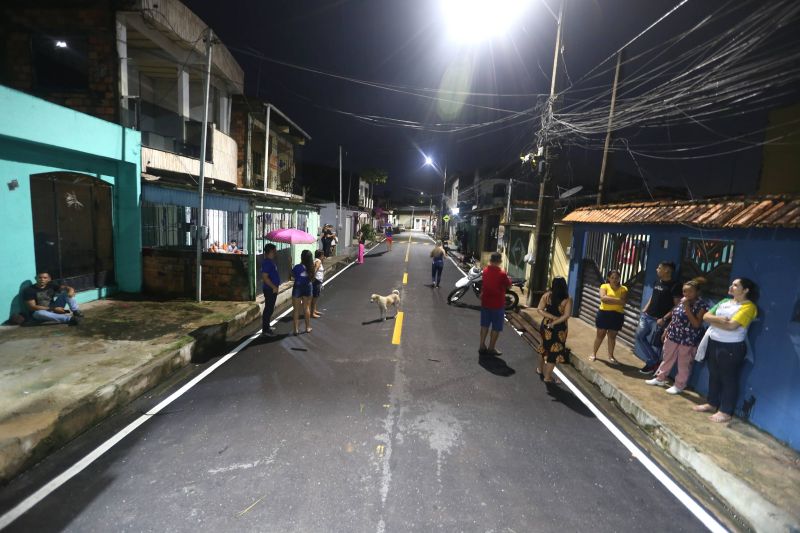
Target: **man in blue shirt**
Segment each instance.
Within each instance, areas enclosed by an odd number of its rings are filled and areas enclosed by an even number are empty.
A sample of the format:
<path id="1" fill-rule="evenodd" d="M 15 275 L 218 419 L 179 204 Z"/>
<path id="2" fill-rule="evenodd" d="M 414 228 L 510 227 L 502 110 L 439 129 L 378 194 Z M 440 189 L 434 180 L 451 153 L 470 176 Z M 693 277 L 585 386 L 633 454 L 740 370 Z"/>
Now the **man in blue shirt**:
<path id="1" fill-rule="evenodd" d="M 274 260 L 275 259 L 277 250 L 275 244 L 269 243 L 264 247 L 264 258 L 261 269 L 262 275 L 262 288 L 265 300 L 265 304 L 262 315 L 262 334 L 271 336 L 275 334 L 270 325 L 272 313 L 273 314 L 281 282 L 277 267 Z"/>

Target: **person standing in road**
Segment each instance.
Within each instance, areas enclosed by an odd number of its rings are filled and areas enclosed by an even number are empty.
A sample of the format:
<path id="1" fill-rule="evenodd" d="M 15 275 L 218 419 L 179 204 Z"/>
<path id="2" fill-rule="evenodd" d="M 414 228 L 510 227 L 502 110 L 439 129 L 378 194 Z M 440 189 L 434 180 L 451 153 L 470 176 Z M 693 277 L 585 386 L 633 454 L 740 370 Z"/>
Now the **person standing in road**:
<path id="1" fill-rule="evenodd" d="M 479 354 L 499 356 L 503 353 L 496 349 L 496 342 L 503 329 L 505 305 L 505 292 L 513 285 L 507 274 L 500 266 L 502 262 L 502 255 L 496 252 L 491 254 L 489 265 L 483 270 L 482 277 L 481 299 L 480 338 Z M 489 336 L 489 346 L 485 345 L 487 336 Z"/>
<path id="2" fill-rule="evenodd" d="M 708 343 L 704 353 L 708 360 L 709 382 L 707 403 L 693 408 L 697 412 L 716 412 L 708 418 L 713 422 L 724 423 L 731 420 L 737 402 L 739 389 L 739 374 L 747 355 L 747 346 L 746 339 L 749 326 L 757 315 L 756 303 L 759 293 L 758 288 L 752 280 L 745 278 L 734 279 L 728 291 L 732 298 L 722 300 L 710 309 L 702 318 L 709 326 L 704 339 Z"/>
<path id="3" fill-rule="evenodd" d="M 277 249 L 275 244 L 269 243 L 264 247 L 264 258 L 261 269 L 262 275 L 262 289 L 265 301 L 262 317 L 262 335 L 273 336 L 274 332 L 270 325 L 276 302 L 281 282 L 275 260 Z"/>
<path id="4" fill-rule="evenodd" d="M 444 265 L 444 261 L 446 254 L 442 241 L 437 241 L 436 245 L 430 254 L 432 261 L 432 287 L 439 288 Z"/>
<path id="5" fill-rule="evenodd" d="M 313 318 L 320 318 L 321 316 L 317 308 L 319 298 L 321 295 L 323 285 L 324 277 L 323 254 L 321 250 L 315 250 L 314 268 L 314 274 L 312 282 L 312 293 L 311 314 Z"/>
<path id="6" fill-rule="evenodd" d="M 671 317 L 672 309 L 677 305 L 681 298 L 681 284 L 673 278 L 676 264 L 665 260 L 659 264 L 656 270 L 657 280 L 653 287 L 653 291 L 641 314 L 635 338 L 634 354 L 645 362 L 639 372 L 645 374 L 652 374 L 658 369 L 661 358 L 660 350 L 654 346 L 657 337 Z"/>
<path id="7" fill-rule="evenodd" d="M 314 269 L 314 261 L 313 256 L 310 250 L 303 250 L 301 254 L 301 262 L 293 267 L 292 272 L 292 278 L 294 282 L 292 292 L 293 314 L 293 331 L 294 335 L 299 335 L 299 322 L 300 312 L 302 308 L 306 328 L 305 333 L 312 333 L 311 322 L 312 278 Z"/>
<path id="8" fill-rule="evenodd" d="M 697 277 L 685 283 L 682 290 L 683 297 L 679 304 L 673 308 L 671 319 L 663 336 L 663 360 L 653 378 L 645 382 L 649 385 L 664 386 L 673 367 L 677 362 L 678 370 L 673 386 L 665 391 L 670 394 L 679 394 L 684 390 L 691 374 L 692 366 L 697 348 L 703 335 L 703 317 L 708 310 L 707 306 L 700 297 L 701 288 L 706 282 L 705 278 Z"/>
<path id="9" fill-rule="evenodd" d="M 392 227 L 391 225 L 387 225 L 385 229 L 385 233 L 387 245 L 387 251 L 391 252 L 393 243 L 393 232 Z"/>
<path id="10" fill-rule="evenodd" d="M 606 283 L 600 286 L 600 307 L 595 322 L 597 330 L 592 355 L 589 359 L 594 362 L 597 358 L 597 353 L 605 337 L 608 336 L 608 349 L 609 361 L 616 364 L 618 360 L 614 359 L 614 353 L 617 334 L 622 328 L 624 321 L 624 307 L 627 300 L 628 291 L 627 287 L 621 284 L 621 275 L 619 270 L 611 270 L 608 274 Z"/>
<path id="11" fill-rule="evenodd" d="M 564 355 L 566 351 L 566 342 L 568 330 L 568 321 L 572 311 L 572 301 L 568 294 L 568 286 L 564 277 L 555 277 L 551 285 L 551 289 L 540 298 L 538 309 L 543 318 L 540 330 L 542 342 L 538 349 L 540 356 L 540 361 L 536 370 L 546 383 L 554 383 L 558 381 L 551 376 L 557 362 L 564 362 Z"/>
<path id="12" fill-rule="evenodd" d="M 358 255 L 357 264 L 364 264 L 364 259 L 366 238 L 363 230 L 359 230 L 358 235 L 357 234 L 359 244 L 358 247 Z"/>

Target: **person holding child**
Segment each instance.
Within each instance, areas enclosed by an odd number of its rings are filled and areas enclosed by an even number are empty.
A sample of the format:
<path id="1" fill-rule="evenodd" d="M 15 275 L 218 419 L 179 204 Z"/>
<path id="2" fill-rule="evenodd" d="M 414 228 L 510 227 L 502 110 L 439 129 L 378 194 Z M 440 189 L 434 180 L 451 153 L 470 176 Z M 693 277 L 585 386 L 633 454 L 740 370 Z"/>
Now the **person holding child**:
<path id="1" fill-rule="evenodd" d="M 674 383 L 666 392 L 670 394 L 679 394 L 685 389 L 690 375 L 697 348 L 703 336 L 703 318 L 709 308 L 700 297 L 701 293 L 701 288 L 706 282 L 705 278 L 697 277 L 683 284 L 682 291 L 683 296 L 678 305 L 673 308 L 670 320 L 663 335 L 662 362 L 658 368 L 654 377 L 645 382 L 649 385 L 664 386 L 669 375 L 676 363 L 678 368 Z"/>

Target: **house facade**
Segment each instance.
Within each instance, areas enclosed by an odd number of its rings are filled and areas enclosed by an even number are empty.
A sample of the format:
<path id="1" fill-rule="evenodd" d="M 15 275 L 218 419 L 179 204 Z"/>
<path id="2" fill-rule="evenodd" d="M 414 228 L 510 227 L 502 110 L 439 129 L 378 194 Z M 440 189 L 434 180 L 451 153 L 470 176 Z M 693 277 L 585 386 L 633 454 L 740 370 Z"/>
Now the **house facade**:
<path id="1" fill-rule="evenodd" d="M 568 290 L 575 301 L 574 314 L 592 324 L 599 301 L 599 286 L 607 270 L 619 269 L 630 294 L 621 338 L 630 343 L 644 302 L 649 299 L 656 276 L 655 270 L 660 261 L 671 261 L 678 265 L 678 276 L 683 280 L 701 275 L 709 280 L 703 296 L 713 303 L 726 296 L 728 286 L 736 277 L 748 277 L 759 285 L 762 297 L 757 301 L 759 317 L 750 327 L 749 339 L 754 351 L 742 370 L 737 414 L 796 449 L 800 448 L 800 272 L 800 198 L 794 195 L 732 199 L 624 204 L 579 208 L 563 219 L 573 227 Z M 703 395 L 707 392 L 708 375 L 705 363 L 695 365 L 689 385 Z"/>
<path id="2" fill-rule="evenodd" d="M 156 295 L 194 295 L 194 251 L 198 234 L 204 250 L 220 250 L 235 240 L 242 254 L 230 255 L 204 253 L 204 297 L 212 299 L 253 299 L 258 292 L 258 265 L 266 231 L 282 227 L 300 227 L 314 234 L 318 226 L 318 210 L 293 191 L 296 183 L 296 149 L 311 138 L 276 108 L 259 102 L 258 113 L 238 113 L 234 122 L 235 102 L 243 101 L 244 72 L 224 45 L 213 37 L 206 150 L 203 231 L 196 230 L 200 222 L 198 183 L 200 171 L 206 44 L 211 29 L 179 0 L 148 0 L 73 2 L 39 2 L 35 4 L 12 0 L 0 7 L 0 39 L 7 52 L 0 62 L 0 82 L 59 104 L 138 131 L 141 225 L 136 230 L 142 290 Z M 298 260 L 303 247 L 281 246 L 282 264 Z"/>
<path id="3" fill-rule="evenodd" d="M 8 313 L 3 319 L 26 309 L 20 298 L 20 291 L 35 278 L 36 272 L 45 271 L 77 289 L 79 302 L 91 301 L 116 291 L 139 292 L 142 276 L 140 256 L 141 245 L 140 196 L 140 133 L 115 124 L 43 100 L 0 85 L 0 176 L 4 185 L 0 191 L 0 219 L 6 231 L 6 244 L 13 254 L 0 263 L 0 301 Z"/>

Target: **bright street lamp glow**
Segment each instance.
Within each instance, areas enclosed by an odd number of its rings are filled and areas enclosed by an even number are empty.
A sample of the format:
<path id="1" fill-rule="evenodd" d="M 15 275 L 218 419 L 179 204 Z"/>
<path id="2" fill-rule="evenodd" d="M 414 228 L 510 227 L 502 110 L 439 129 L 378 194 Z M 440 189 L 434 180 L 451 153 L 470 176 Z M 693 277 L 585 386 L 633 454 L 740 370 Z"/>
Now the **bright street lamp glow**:
<path id="1" fill-rule="evenodd" d="M 425 165 L 429 166 L 433 166 L 433 159 L 429 156 L 425 156 Z"/>
<path id="2" fill-rule="evenodd" d="M 514 22 L 519 19 L 531 1 L 529 0 L 460 0 L 439 0 L 450 38 L 456 41 L 464 43 L 472 43 L 484 41 L 505 34 Z"/>
<path id="3" fill-rule="evenodd" d="M 57 40 L 59 41 L 56 41 L 55 46 L 58 48 L 67 48 L 67 45 L 66 41 L 61 40 Z"/>

